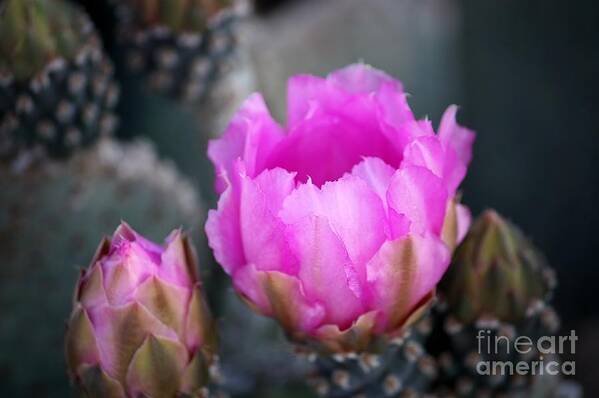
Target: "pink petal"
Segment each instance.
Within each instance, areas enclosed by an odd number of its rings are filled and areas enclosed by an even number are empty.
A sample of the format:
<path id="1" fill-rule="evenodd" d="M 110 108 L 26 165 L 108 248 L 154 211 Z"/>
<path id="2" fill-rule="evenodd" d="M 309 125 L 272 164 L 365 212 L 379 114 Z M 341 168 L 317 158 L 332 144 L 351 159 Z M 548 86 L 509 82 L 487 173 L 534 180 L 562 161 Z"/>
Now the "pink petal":
<path id="1" fill-rule="evenodd" d="M 289 226 L 287 235 L 293 251 L 300 262 L 299 276 L 307 298 L 321 303 L 326 311 L 325 323 L 333 323 L 339 325 L 342 329 L 347 327 L 363 312 L 365 299 L 363 290 L 349 255 L 342 242 L 332 230 L 324 217 L 310 216 L 300 220 Z"/>
<path id="2" fill-rule="evenodd" d="M 163 250 L 161 246 L 146 239 L 141 235 L 131 228 L 131 226 L 125 222 L 122 222 L 113 234 L 112 239 L 112 245 L 118 246 L 121 241 L 136 242 L 149 253 L 154 253 L 157 257 Z"/>
<path id="3" fill-rule="evenodd" d="M 448 196 L 447 190 L 440 178 L 436 176 L 427 168 L 416 166 L 406 166 L 397 171 L 392 180 L 388 194 L 389 206 L 398 213 L 406 216 L 411 221 L 411 231 L 417 233 L 433 232 L 437 237 L 442 229 Z"/>
<path id="4" fill-rule="evenodd" d="M 389 226 L 386 232 L 387 236 L 387 240 L 395 240 L 408 235 L 411 229 L 411 221 L 406 215 L 398 213 L 397 211 L 392 208 L 389 208 L 388 213 L 388 220 Z"/>
<path id="5" fill-rule="evenodd" d="M 147 251 L 137 243 L 124 240 L 114 240 L 113 245 L 116 251 L 101 260 L 101 265 L 104 277 L 104 287 L 108 301 L 113 305 L 121 305 L 130 301 L 130 297 L 139 284 L 156 272 L 157 265 L 155 257 L 149 256 Z"/>
<path id="6" fill-rule="evenodd" d="M 430 122 L 424 121 L 416 121 L 407 101 L 406 94 L 402 92 L 399 92 L 389 85 L 385 85 L 376 96 L 378 120 L 379 126 L 383 133 L 399 154 L 403 154 L 404 149 L 415 137 L 434 134 Z"/>
<path id="7" fill-rule="evenodd" d="M 421 166 L 427 168 L 437 176 L 443 179 L 448 189 L 449 196 L 452 196 L 463 179 L 466 173 L 466 167 L 457 157 L 453 149 L 444 147 L 437 136 L 424 136 L 417 138 L 408 145 L 404 152 L 404 160 L 403 165 L 408 166 Z"/>
<path id="8" fill-rule="evenodd" d="M 379 158 L 367 157 L 360 163 L 353 167 L 351 173 L 352 175 L 360 178 L 367 183 L 370 187 L 379 197 L 383 203 L 384 207 L 387 208 L 387 191 L 393 175 L 395 173 L 395 169 L 387 164 Z"/>
<path id="9" fill-rule="evenodd" d="M 290 135 L 277 148 L 268 163 L 268 167 L 279 166 L 298 173 L 298 180 L 303 183 L 309 177 L 319 186 L 328 181 L 336 180 L 347 172 L 365 156 L 378 157 L 393 167 L 398 167 L 401 161 L 403 149 L 413 135 L 423 133 L 417 125 L 413 124 L 414 118 L 405 98 L 401 83 L 382 72 L 362 64 L 356 64 L 332 73 L 326 79 L 305 75 L 297 76 L 289 80 L 288 94 Z M 321 161 L 327 159 L 326 165 Z"/>
<path id="10" fill-rule="evenodd" d="M 219 199 L 218 209 L 209 211 L 206 229 L 209 245 L 213 249 L 216 259 L 223 267 L 227 273 L 231 274 L 248 263 L 252 263 L 260 270 L 278 269 L 288 273 L 295 273 L 297 268 L 293 263 L 293 258 L 289 255 L 287 243 L 284 239 L 284 226 L 277 216 L 284 200 L 295 187 L 294 175 L 282 169 L 266 170 L 254 179 L 250 178 L 239 164 L 233 176 L 237 182 L 229 186 Z"/>
<path id="11" fill-rule="evenodd" d="M 236 270 L 232 277 L 233 284 L 237 291 L 254 305 L 265 315 L 272 316 L 272 309 L 267 295 L 262 284 L 260 277 L 261 271 L 258 270 L 255 265 L 251 263 Z"/>
<path id="12" fill-rule="evenodd" d="M 291 128 L 304 120 L 313 116 L 317 108 L 327 113 L 351 115 L 347 108 L 343 106 L 353 102 L 358 99 L 364 99 L 363 105 L 368 107 L 373 120 L 375 104 L 371 95 L 381 90 L 384 86 L 388 86 L 390 90 L 403 94 L 403 89 L 400 82 L 392 78 L 383 72 L 364 64 L 354 64 L 331 73 L 326 79 L 309 75 L 298 75 L 289 79 L 288 86 L 288 124 Z"/>
<path id="13" fill-rule="evenodd" d="M 241 235 L 240 224 L 240 184 L 239 180 L 241 164 L 237 163 L 235 170 L 230 173 L 235 182 L 228 185 L 226 189 L 220 196 L 217 210 L 210 210 L 205 227 L 209 245 L 212 249 L 216 260 L 228 274 L 232 274 L 236 269 L 246 264 Z"/>
<path id="14" fill-rule="evenodd" d="M 248 175 L 252 177 L 264 169 L 266 160 L 270 152 L 284 136 L 283 130 L 272 118 L 267 108 L 263 98 L 260 94 L 254 94 L 245 101 L 241 108 L 235 116 L 221 138 L 209 142 L 208 149 L 208 155 L 215 167 L 217 174 L 216 189 L 218 193 L 223 192 L 227 184 L 225 174 L 232 174 L 234 162 L 239 158 L 243 160 Z"/>
<path id="15" fill-rule="evenodd" d="M 78 291 L 76 299 L 80 302 L 82 306 L 88 309 L 95 306 L 107 305 L 108 303 L 104 286 L 104 277 L 100 260 L 89 268 L 81 278 L 79 282 Z"/>
<path id="16" fill-rule="evenodd" d="M 111 241 L 111 253 L 117 251 L 122 253 L 131 249 L 140 255 L 149 259 L 159 265 L 161 256 L 164 250 L 161 246 L 145 238 L 134 230 L 125 222 L 122 222 L 113 234 Z"/>
<path id="17" fill-rule="evenodd" d="M 362 63 L 356 63 L 333 72 L 329 75 L 328 80 L 336 87 L 349 93 L 356 94 L 367 94 L 379 91 L 383 85 L 389 85 L 398 92 L 403 92 L 403 88 L 400 82 L 382 71 Z"/>
<path id="18" fill-rule="evenodd" d="M 285 273 L 292 274 L 297 273 L 297 267 L 284 236 L 285 225 L 278 216 L 284 200 L 295 188 L 294 174 L 279 168 L 272 170 L 266 170 L 254 179 L 244 175 L 241 176 L 240 225 L 243 245 L 246 261 L 255 265 L 258 270 L 278 270 Z"/>
<path id="19" fill-rule="evenodd" d="M 375 253 L 386 238 L 385 233 L 386 216 L 382 201 L 362 179 L 349 175 L 337 181 L 327 183 L 320 190 L 310 182 L 300 185 L 285 201 L 279 215 L 286 224 L 294 224 L 307 217 L 316 216 L 327 220 L 332 232 L 340 239 L 347 251 L 352 262 L 358 266 L 363 264 Z M 363 275 L 363 267 L 358 267 L 358 273 Z"/>
<path id="20" fill-rule="evenodd" d="M 305 295 L 299 278 L 276 271 L 259 271 L 253 264 L 249 265 L 238 270 L 233 277 L 235 288 L 261 312 L 265 315 L 277 318 L 284 323 L 289 321 L 293 324 L 284 326 L 309 332 L 319 327 L 325 316 L 325 310 L 323 306 L 314 300 L 309 300 Z"/>
<path id="21" fill-rule="evenodd" d="M 305 294 L 300 281 L 297 277 L 291 276 L 275 271 L 259 271 L 258 276 L 261 281 L 263 290 L 267 292 L 267 296 L 272 308 L 272 314 L 283 326 L 288 332 L 293 333 L 299 331 L 310 333 L 314 332 L 321 325 L 325 315 L 325 309 L 321 304 L 313 300 L 308 299 Z"/>
<path id="22" fill-rule="evenodd" d="M 393 240 L 405 235 L 409 232 L 410 222 L 406 216 L 398 213 L 394 210 L 388 208 L 387 199 L 387 192 L 393 176 L 396 170 L 377 158 L 365 158 L 362 162 L 353 168 L 351 174 L 362 179 L 379 197 L 387 214 L 387 223 L 385 231 L 388 240 Z"/>
<path id="23" fill-rule="evenodd" d="M 458 244 L 463 240 L 467 233 L 470 227 L 472 219 L 472 216 L 469 208 L 459 203 L 456 207 L 457 214 L 458 232 L 457 242 Z"/>
<path id="24" fill-rule="evenodd" d="M 472 157 L 472 148 L 475 138 L 475 132 L 459 125 L 456 120 L 457 106 L 451 105 L 445 112 L 442 118 L 439 128 L 439 137 L 444 146 L 453 148 L 463 165 L 468 165 Z"/>
<path id="25" fill-rule="evenodd" d="M 397 327 L 396 323 L 406 317 L 423 298 L 434 289 L 449 265 L 450 256 L 447 248 L 442 241 L 433 235 L 428 234 L 424 236 L 411 235 L 395 241 L 387 241 L 367 265 L 367 271 L 368 281 L 371 285 L 372 292 L 371 307 L 382 311 L 383 316 L 377 319 L 379 331 Z"/>
<path id="26" fill-rule="evenodd" d="M 312 118 L 317 108 L 322 108 L 322 105 L 318 106 L 318 98 L 328 90 L 327 84 L 325 79 L 316 76 L 308 75 L 297 75 L 290 78 L 288 82 L 287 93 L 287 104 L 288 108 L 287 123 L 290 128 L 292 128 L 306 119 Z"/>
<path id="27" fill-rule="evenodd" d="M 195 282 L 191 277 L 189 273 L 189 267 L 195 266 L 195 264 L 187 264 L 188 259 L 183 241 L 183 236 L 181 230 L 174 230 L 167 239 L 166 247 L 161 258 L 161 264 L 158 272 L 161 278 L 176 285 L 190 288 Z"/>
<path id="28" fill-rule="evenodd" d="M 396 152 L 390 142 L 378 129 L 377 125 L 372 123 L 368 126 L 361 125 L 343 116 L 327 114 L 317 117 L 304 120 L 293 128 L 288 136 L 273 151 L 267 163 L 267 168 L 281 167 L 289 171 L 297 172 L 297 180 L 304 183 L 309 178 L 320 187 L 324 182 L 336 180 L 349 171 L 366 156 L 379 157 L 389 164 L 397 166 L 401 159 L 401 154 Z M 372 122 L 376 122 L 375 113 L 368 115 Z"/>

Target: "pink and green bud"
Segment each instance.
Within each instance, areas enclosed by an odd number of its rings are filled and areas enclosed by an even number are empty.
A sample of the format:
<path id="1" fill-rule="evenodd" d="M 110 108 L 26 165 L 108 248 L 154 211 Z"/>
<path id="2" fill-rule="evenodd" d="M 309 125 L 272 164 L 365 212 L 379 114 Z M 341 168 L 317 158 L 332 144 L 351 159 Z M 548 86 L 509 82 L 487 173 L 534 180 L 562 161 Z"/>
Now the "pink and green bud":
<path id="1" fill-rule="evenodd" d="M 556 283 L 553 271 L 548 265 L 543 255 L 522 232 L 518 227 L 502 217 L 495 210 L 487 210 L 477 218 L 461 245 L 457 249 L 450 268 L 441 283 L 440 290 L 449 307 L 450 312 L 461 322 L 469 323 L 481 318 L 490 318 L 505 322 L 518 323 L 525 319 L 530 308 L 539 303 L 545 301 Z"/>
<path id="2" fill-rule="evenodd" d="M 70 376 L 88 397 L 172 397 L 182 395 L 198 396 L 208 382 L 208 371 L 216 355 L 214 324 L 204 299 L 198 276 L 194 249 L 186 236 L 179 230 L 172 231 L 163 246 L 150 242 L 123 223 L 115 232 L 112 239 L 106 239 L 101 243 L 89 268 L 83 271 L 75 291 L 74 307 L 68 326 L 66 341 L 66 358 Z"/>
<path id="3" fill-rule="evenodd" d="M 206 227 L 208 238 L 217 260 L 231 277 L 236 290 L 256 310 L 279 321 L 295 340 L 315 340 L 334 351 L 363 350 L 373 336 L 397 334 L 404 330 L 431 301 L 437 284 L 448 267 L 452 251 L 468 229 L 470 212 L 456 201 L 456 191 L 464 177 L 470 160 L 474 133 L 456 124 L 456 106 L 445 111 L 437 134 L 428 120 L 416 120 L 408 104 L 401 83 L 382 72 L 361 63 L 334 72 L 325 79 L 301 74 L 290 79 L 288 87 L 288 124 L 283 128 L 271 116 L 261 95 L 255 94 L 247 100 L 220 139 L 210 142 L 208 153 L 217 171 L 216 189 L 220 194 L 218 209 L 210 211 Z"/>

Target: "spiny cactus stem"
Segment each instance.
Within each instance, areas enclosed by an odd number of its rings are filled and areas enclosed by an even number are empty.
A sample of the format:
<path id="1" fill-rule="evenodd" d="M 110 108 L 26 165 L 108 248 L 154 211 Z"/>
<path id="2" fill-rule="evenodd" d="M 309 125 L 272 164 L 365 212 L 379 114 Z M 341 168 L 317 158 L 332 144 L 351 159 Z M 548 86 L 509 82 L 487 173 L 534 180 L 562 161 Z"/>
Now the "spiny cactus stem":
<path id="1" fill-rule="evenodd" d="M 351 396 L 359 392 L 366 386 L 379 380 L 386 370 L 388 362 L 398 355 L 400 347 L 397 345 L 392 345 L 382 355 L 368 354 L 364 354 L 359 356 L 356 354 L 352 355 L 318 356 L 316 360 L 318 368 L 330 371 L 330 380 L 326 380 L 320 377 L 314 380 L 314 386 L 319 395 L 333 398 Z M 359 365 L 364 374 L 359 383 L 356 383 L 354 379 L 348 370 L 340 369 L 340 365 L 344 365 L 356 360 L 357 357 Z M 332 393 L 328 387 L 330 382 L 341 389 L 341 392 Z"/>
<path id="2" fill-rule="evenodd" d="M 434 359 L 426 354 L 423 347 L 416 340 L 400 340 L 390 343 L 381 353 L 354 353 L 330 356 L 318 356 L 315 360 L 320 374 L 309 382 L 319 395 L 330 398 L 363 397 L 379 396 L 386 397 L 410 396 L 410 392 L 423 391 L 437 373 L 437 368 Z"/>

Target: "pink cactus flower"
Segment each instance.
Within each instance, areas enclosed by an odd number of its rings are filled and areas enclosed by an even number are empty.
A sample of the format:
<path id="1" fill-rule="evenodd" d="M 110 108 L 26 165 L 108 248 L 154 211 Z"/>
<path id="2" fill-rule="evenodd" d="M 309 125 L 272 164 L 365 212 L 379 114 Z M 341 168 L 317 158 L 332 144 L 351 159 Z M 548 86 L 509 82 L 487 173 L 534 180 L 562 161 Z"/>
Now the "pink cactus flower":
<path id="1" fill-rule="evenodd" d="M 464 177 L 470 160 L 474 133 L 456 123 L 457 106 L 448 107 L 436 135 L 429 120 L 416 120 L 408 105 L 401 83 L 382 72 L 363 64 L 356 64 L 334 72 L 325 79 L 304 74 L 292 77 L 288 84 L 288 124 L 284 129 L 271 116 L 261 95 L 255 94 L 247 99 L 222 136 L 209 144 L 208 154 L 217 171 L 216 189 L 220 195 L 217 210 L 210 211 L 206 227 L 209 242 L 217 260 L 231 277 L 236 290 L 255 309 L 278 320 L 292 336 L 331 342 L 339 349 L 344 349 L 340 336 L 354 335 L 392 335 L 406 326 L 433 297 L 435 288 L 448 266 L 453 248 L 463 237 L 470 223 L 469 211 L 455 201 L 456 191 Z"/>
<path id="2" fill-rule="evenodd" d="M 111 240 L 103 240 L 89 268 L 83 271 L 75 292 L 73 312 L 69 322 L 66 340 L 66 355 L 69 373 L 86 396 L 120 398 L 144 396 L 153 397 L 196 396 L 202 392 L 207 382 L 208 367 L 212 364 L 215 348 L 214 324 L 204 300 L 197 274 L 194 250 L 187 238 L 178 229 L 168 236 L 165 247 L 155 244 L 143 238 L 124 223 L 115 232 Z"/>

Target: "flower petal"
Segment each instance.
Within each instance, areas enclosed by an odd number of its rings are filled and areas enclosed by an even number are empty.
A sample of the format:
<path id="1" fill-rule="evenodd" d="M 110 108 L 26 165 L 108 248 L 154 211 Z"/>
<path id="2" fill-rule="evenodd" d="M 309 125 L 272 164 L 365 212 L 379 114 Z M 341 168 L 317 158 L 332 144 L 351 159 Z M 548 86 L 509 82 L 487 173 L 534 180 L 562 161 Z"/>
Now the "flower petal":
<path id="1" fill-rule="evenodd" d="M 400 82 L 392 78 L 383 72 L 364 64 L 358 63 L 333 72 L 326 79 L 309 75 L 298 75 L 289 79 L 288 86 L 288 127 L 293 127 L 305 119 L 312 118 L 317 108 L 327 114 L 335 114 L 353 117 L 351 110 L 343 106 L 353 103 L 360 99 L 365 101 L 360 102 L 363 106 L 357 110 L 361 112 L 366 111 L 370 113 L 370 120 L 375 121 L 373 94 L 377 93 L 385 86 L 395 92 L 403 94 L 403 89 Z"/>
<path id="2" fill-rule="evenodd" d="M 468 207 L 461 204 L 457 204 L 456 208 L 458 229 L 457 238 L 457 242 L 458 244 L 462 242 L 469 230 L 472 220 L 472 215 Z"/>
<path id="3" fill-rule="evenodd" d="M 181 339 L 184 335 L 184 322 L 186 314 L 186 305 L 190 298 L 190 293 L 188 289 L 177 286 L 161 280 L 154 276 L 145 280 L 136 290 L 134 295 L 136 301 L 142 305 L 154 316 L 164 324 L 176 331 Z"/>
<path id="4" fill-rule="evenodd" d="M 123 222 L 113 234 L 110 253 L 99 261 L 102 269 L 104 289 L 109 303 L 113 305 L 122 305 L 131 301 L 131 295 L 137 286 L 157 271 L 163 251 L 162 247 L 144 238 Z"/>
<path id="5" fill-rule="evenodd" d="M 240 225 L 244 254 L 247 262 L 253 264 L 260 270 L 277 270 L 292 275 L 297 273 L 297 265 L 290 251 L 284 234 L 285 225 L 278 216 L 284 201 L 295 188 L 295 175 L 279 168 L 272 170 L 266 170 L 254 179 L 244 175 L 241 176 Z"/>
<path id="6" fill-rule="evenodd" d="M 210 382 L 209 371 L 209 364 L 200 351 L 198 351 L 193 358 L 184 371 L 181 381 L 180 392 L 193 397 L 196 396 L 201 396 L 201 389 Z"/>
<path id="7" fill-rule="evenodd" d="M 456 120 L 456 116 L 458 108 L 456 105 L 451 105 L 445 112 L 442 118 L 439 128 L 439 137 L 441 141 L 445 146 L 453 148 L 463 165 L 468 165 L 472 157 L 472 148 L 475 138 L 475 132 L 459 125 Z"/>
<path id="8" fill-rule="evenodd" d="M 387 208 L 387 191 L 394 173 L 395 173 L 395 169 L 387 164 L 379 158 L 369 157 L 365 157 L 362 162 L 354 166 L 351 172 L 351 175 L 358 177 L 365 181 L 372 190 L 374 192 L 378 195 L 382 202 L 386 210 Z"/>
<path id="9" fill-rule="evenodd" d="M 98 365 L 88 365 L 84 364 L 79 366 L 78 373 L 80 385 L 85 393 L 85 396 L 91 398 L 103 398 L 107 397 L 116 398 L 126 398 L 127 396 L 122 385 L 118 381 L 111 377 Z"/>
<path id="10" fill-rule="evenodd" d="M 441 233 L 447 201 L 447 191 L 441 179 L 433 174 L 429 169 L 417 166 L 406 166 L 397 171 L 392 180 L 388 194 L 388 199 L 390 207 L 400 214 L 403 214 L 411 221 L 411 231 L 420 234 L 430 231 L 437 235 Z"/>
<path id="11" fill-rule="evenodd" d="M 292 249 L 300 264 L 299 276 L 307 298 L 321 303 L 326 311 L 325 322 L 337 324 L 342 328 L 348 327 L 364 310 L 365 293 L 360 283 L 358 275 L 342 242 L 329 226 L 326 218 L 314 216 L 308 216 L 289 226 L 287 235 Z"/>
<path id="12" fill-rule="evenodd" d="M 71 316 L 65 342 L 65 350 L 67 363 L 70 374 L 75 374 L 77 370 L 76 368 L 82 364 L 94 365 L 99 363 L 100 357 L 92 324 L 86 311 L 82 306 L 77 306 Z"/>
<path id="13" fill-rule="evenodd" d="M 466 174 L 466 165 L 461 162 L 451 147 L 447 148 L 444 147 L 437 136 L 424 136 L 417 138 L 408 145 L 404 152 L 404 160 L 403 165 L 421 166 L 427 168 L 437 176 L 443 179 L 448 189 L 449 194 L 453 195 Z"/>
<path id="14" fill-rule="evenodd" d="M 226 175 L 233 174 L 233 165 L 237 159 L 243 159 L 248 175 L 252 177 L 264 169 L 264 163 L 273 147 L 283 138 L 284 134 L 283 130 L 271 117 L 263 98 L 260 94 L 254 94 L 246 100 L 220 139 L 210 141 L 208 147 L 208 155 L 214 165 L 217 172 L 216 191 L 221 194 L 227 186 Z"/>
<path id="15" fill-rule="evenodd" d="M 327 220 L 331 230 L 342 242 L 352 262 L 357 265 L 365 263 L 378 249 L 385 239 L 385 222 L 386 218 L 383 203 L 366 182 L 355 176 L 348 175 L 338 181 L 326 183 L 320 190 L 310 182 L 300 185 L 285 201 L 279 217 L 287 224 L 294 224 L 306 217 L 316 216 Z"/>
<path id="16" fill-rule="evenodd" d="M 330 74 L 328 79 L 334 86 L 351 94 L 368 94 L 380 91 L 381 87 L 385 85 L 390 85 L 396 92 L 403 92 L 403 88 L 400 82 L 384 72 L 364 63 L 356 63 L 335 71 Z"/>
<path id="17" fill-rule="evenodd" d="M 387 86 L 383 86 L 380 92 L 376 94 L 377 104 L 377 110 L 379 127 L 395 150 L 402 156 L 405 147 L 415 138 L 419 136 L 434 134 L 432 127 L 428 121 L 416 121 L 408 103 L 405 93 L 396 91 L 393 87 Z"/>
<path id="18" fill-rule="evenodd" d="M 441 238 L 452 252 L 458 244 L 459 245 L 468 231 L 471 221 L 471 215 L 468 208 L 456 202 L 456 198 L 454 198 L 448 202 Z"/>
<path id="19" fill-rule="evenodd" d="M 267 162 L 267 168 L 281 167 L 290 171 L 297 172 L 297 178 L 298 182 L 304 182 L 311 178 L 314 183 L 320 186 L 329 181 L 335 181 L 349 171 L 366 156 L 379 157 L 389 164 L 398 166 L 401 159 L 401 153 L 396 151 L 390 141 L 380 131 L 375 113 L 364 114 L 364 125 L 351 120 L 343 115 L 332 115 L 325 112 L 322 116 L 304 120 L 293 128 L 290 133 L 273 151 Z"/>
<path id="20" fill-rule="evenodd" d="M 216 325 L 206 301 L 203 296 L 202 290 L 199 282 L 193 288 L 187 311 L 187 318 L 185 328 L 185 343 L 189 351 L 192 352 L 198 349 L 208 358 L 211 358 L 213 354 L 217 352 L 216 331 Z"/>
<path id="21" fill-rule="evenodd" d="M 388 207 L 387 198 L 387 194 L 395 169 L 383 162 L 380 158 L 364 158 L 362 162 L 354 167 L 351 174 L 364 180 L 368 185 L 379 197 L 387 214 L 387 224 L 385 227 L 385 233 L 388 240 L 394 240 L 405 235 L 409 232 L 410 222 L 406 216 L 398 213 L 394 210 Z"/>
<path id="22" fill-rule="evenodd" d="M 112 377 L 124 383 L 128 365 L 134 353 L 143 342 L 148 333 L 173 339 L 177 338 L 176 332 L 164 325 L 147 310 L 137 303 L 132 303 L 125 306 L 116 308 L 105 306 L 92 309 L 87 312 L 94 327 L 101 360 L 102 368 Z"/>
<path id="23" fill-rule="evenodd" d="M 363 64 L 355 64 L 334 72 L 325 79 L 307 75 L 296 76 L 290 79 L 288 88 L 289 120 L 290 133 L 274 152 L 268 163 L 268 167 L 279 166 L 298 173 L 298 181 L 303 182 L 309 177 L 319 186 L 328 181 L 334 181 L 348 171 L 365 156 L 378 157 L 394 167 L 398 167 L 401 161 L 403 149 L 412 135 L 414 117 L 406 101 L 401 83 L 383 72 Z M 326 157 L 328 161 L 323 165 L 322 159 Z"/>
<path id="24" fill-rule="evenodd" d="M 270 305 L 270 302 L 263 288 L 260 278 L 260 272 L 254 264 L 249 264 L 236 270 L 232 277 L 235 288 L 255 309 L 264 315 L 268 316 L 272 316 L 272 309 Z"/>
<path id="25" fill-rule="evenodd" d="M 181 287 L 189 288 L 197 281 L 197 264 L 193 247 L 189 243 L 187 236 L 182 233 L 181 230 L 175 230 L 169 236 L 166 241 L 166 247 L 161 257 L 161 264 L 158 270 L 158 275 L 164 280 Z"/>
<path id="26" fill-rule="evenodd" d="M 210 210 L 205 227 L 209 245 L 213 251 L 215 257 L 218 262 L 228 274 L 232 274 L 236 269 L 246 264 L 241 235 L 240 224 L 240 192 L 239 171 L 236 171 L 230 175 L 238 182 L 229 185 L 219 198 L 217 210 Z"/>
<path id="27" fill-rule="evenodd" d="M 368 349 L 373 338 L 373 331 L 375 328 L 378 311 L 370 311 L 360 316 L 350 327 L 343 331 L 336 325 L 324 325 L 316 331 L 316 336 L 320 344 L 326 347 L 331 353 L 348 352 L 362 352 Z"/>
<path id="28" fill-rule="evenodd" d="M 184 368 L 188 361 L 188 355 L 184 347 L 176 341 L 157 337 L 149 335 L 141 346 L 134 354 L 129 367 L 126 380 L 127 381 L 128 391 L 131 396 L 166 397 L 173 397 L 177 394 Z"/>
<path id="29" fill-rule="evenodd" d="M 140 247 L 134 243 L 127 243 L 120 246 L 120 253 L 114 253 L 109 257 L 103 259 L 101 263 L 104 276 L 104 287 L 108 301 L 112 305 L 122 305 L 131 301 L 131 297 L 136 287 L 153 274 L 156 268 L 156 264 L 148 258 Z"/>
<path id="30" fill-rule="evenodd" d="M 159 262 L 163 249 L 161 246 L 145 238 L 134 230 L 125 222 L 121 222 L 121 223 L 114 233 L 111 242 L 112 249 L 120 249 L 122 245 L 125 249 L 130 244 L 135 247 L 137 252 L 143 252 L 149 259 L 155 263 Z"/>
<path id="31" fill-rule="evenodd" d="M 76 299 L 86 308 L 89 308 L 94 306 L 107 304 L 107 299 L 104 287 L 104 281 L 102 267 L 100 263 L 96 263 L 83 275 L 79 282 Z"/>
<path id="32" fill-rule="evenodd" d="M 269 271 L 267 272 L 259 272 L 259 277 L 263 288 L 270 303 L 273 312 L 273 316 L 278 320 L 289 333 L 303 332 L 310 333 L 320 325 L 325 315 L 325 309 L 318 303 L 307 298 L 303 291 L 300 281 L 295 277 L 291 276 L 275 271 Z"/>
<path id="33" fill-rule="evenodd" d="M 367 278 L 372 287 L 372 308 L 381 309 L 383 316 L 377 320 L 379 331 L 391 331 L 401 326 L 401 322 L 414 310 L 416 305 L 428 294 L 434 289 L 449 265 L 450 256 L 447 247 L 436 237 L 430 234 L 425 236 L 413 235 L 394 241 L 387 241 L 367 265 Z"/>
<path id="34" fill-rule="evenodd" d="M 327 84 L 325 79 L 316 76 L 308 75 L 297 75 L 289 78 L 287 89 L 287 105 L 288 109 L 287 113 L 287 123 L 289 128 L 292 128 L 304 120 L 310 118 L 314 115 L 314 111 L 318 106 L 318 99 L 327 89 Z"/>
<path id="35" fill-rule="evenodd" d="M 260 271 L 250 264 L 238 270 L 233 278 L 234 283 L 236 288 L 252 307 L 264 315 L 274 317 L 282 323 L 284 328 L 290 332 L 298 330 L 304 332 L 309 333 L 320 325 L 325 315 L 325 310 L 321 304 L 306 297 L 299 278 L 276 271 Z"/>

